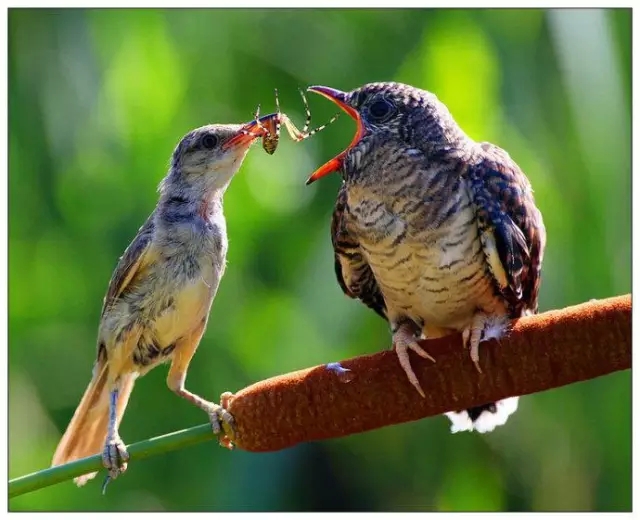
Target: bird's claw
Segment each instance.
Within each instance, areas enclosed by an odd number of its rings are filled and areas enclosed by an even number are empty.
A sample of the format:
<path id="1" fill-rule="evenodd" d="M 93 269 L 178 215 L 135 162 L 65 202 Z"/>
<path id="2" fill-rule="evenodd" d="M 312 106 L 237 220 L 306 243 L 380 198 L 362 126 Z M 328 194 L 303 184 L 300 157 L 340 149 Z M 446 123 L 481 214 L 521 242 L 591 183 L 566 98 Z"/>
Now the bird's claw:
<path id="1" fill-rule="evenodd" d="M 479 361 L 479 347 L 476 343 L 476 345 L 472 345 L 470 351 L 470 355 L 471 359 L 475 366 L 478 373 L 482 374 L 483 372 L 480 366 Z"/>
<path id="2" fill-rule="evenodd" d="M 463 346 L 469 349 L 471 359 L 479 373 L 483 373 L 479 363 L 479 345 L 482 340 L 482 334 L 484 329 L 486 317 L 481 313 L 477 313 L 474 317 L 470 326 L 466 328 L 462 331 Z"/>
<path id="3" fill-rule="evenodd" d="M 235 438 L 235 421 L 232 415 L 224 408 L 222 406 L 213 404 L 208 411 L 210 421 L 213 433 L 218 436 L 220 445 L 229 449 L 233 449 L 233 441 Z"/>
<path id="4" fill-rule="evenodd" d="M 103 466 L 108 470 L 108 474 L 103 484 L 102 491 L 104 495 L 107 486 L 110 481 L 115 479 L 124 472 L 126 471 L 129 459 L 129 455 L 124 444 L 121 439 L 117 438 L 107 442 L 104 447 L 102 457 Z"/>
<path id="5" fill-rule="evenodd" d="M 402 327 L 401 327 L 394 333 L 393 340 L 394 346 L 401 366 L 405 372 L 409 381 L 424 399 L 426 396 L 411 365 L 409 357 L 408 351 L 412 350 L 421 357 L 430 360 L 435 363 L 435 359 L 424 350 L 418 343 L 413 333 Z"/>
<path id="6" fill-rule="evenodd" d="M 111 480 L 111 478 L 109 474 L 106 475 L 101 488 L 102 495 L 105 495 L 107 487 Z"/>

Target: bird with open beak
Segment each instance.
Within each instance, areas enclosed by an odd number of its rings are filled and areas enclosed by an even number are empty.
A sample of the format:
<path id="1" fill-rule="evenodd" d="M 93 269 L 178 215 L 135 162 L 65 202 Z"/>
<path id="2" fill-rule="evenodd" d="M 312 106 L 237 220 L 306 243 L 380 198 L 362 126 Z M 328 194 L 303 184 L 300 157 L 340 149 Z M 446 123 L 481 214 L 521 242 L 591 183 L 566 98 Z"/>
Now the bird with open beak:
<path id="1" fill-rule="evenodd" d="M 234 418 L 219 405 L 205 399 L 185 389 L 188 368 L 205 331 L 212 303 L 225 270 L 228 244 L 222 197 L 254 141 L 265 135 L 266 129 L 279 114 L 272 114 L 246 124 L 218 124 L 204 126 L 191 131 L 182 138 L 172 154 L 169 171 L 161 183 L 159 202 L 120 259 L 112 276 L 102 307 L 93 376 L 54 454 L 52 465 L 59 465 L 99 453 L 108 472 L 107 482 L 119 476 L 127 468 L 128 454 L 117 431 L 136 379 L 160 364 L 170 362 L 167 384 L 171 390 L 207 413 L 214 433 L 219 434 L 222 443 L 230 448 L 234 433 Z M 74 479 L 79 486 L 94 477 L 95 472 Z"/>
<path id="2" fill-rule="evenodd" d="M 537 312 L 540 275 L 546 236 L 541 213 L 537 210 L 528 178 L 504 150 L 490 143 L 472 141 L 456 123 L 446 106 L 432 93 L 401 83 L 370 83 L 347 93 L 320 85 L 307 89 L 328 98 L 356 121 L 357 131 L 348 148 L 314 172 L 307 184 L 336 171 L 343 179 L 333 214 L 331 232 L 337 279 L 346 296 L 358 299 L 389 322 L 398 359 L 412 385 L 424 397 L 423 391 L 410 362 L 409 349 L 422 357 L 435 361 L 416 341 L 421 337 L 432 338 L 460 331 L 472 359 L 480 371 L 479 345 L 484 339 L 500 337 L 507 330 L 510 319 Z M 453 422 L 452 431 L 472 430 L 487 432 L 502 424 L 517 409 L 518 396 L 445 415 Z"/>

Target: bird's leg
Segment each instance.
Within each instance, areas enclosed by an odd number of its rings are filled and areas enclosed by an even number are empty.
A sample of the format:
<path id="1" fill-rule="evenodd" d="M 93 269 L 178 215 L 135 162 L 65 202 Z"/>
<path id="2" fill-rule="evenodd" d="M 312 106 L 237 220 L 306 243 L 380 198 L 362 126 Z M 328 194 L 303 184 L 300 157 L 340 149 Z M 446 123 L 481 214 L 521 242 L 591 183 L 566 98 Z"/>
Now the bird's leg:
<path id="1" fill-rule="evenodd" d="M 234 420 L 231 414 L 221 406 L 205 399 L 185 389 L 186 374 L 191 360 L 196 350 L 206 326 L 206 317 L 199 328 L 176 342 L 176 346 L 167 378 L 167 386 L 178 395 L 190 402 L 207 413 L 213 432 L 221 438 L 220 443 L 224 446 L 231 448 L 235 433 Z"/>
<path id="2" fill-rule="evenodd" d="M 117 385 L 110 393 L 108 430 L 102 455 L 103 466 L 108 470 L 108 479 L 114 480 L 127 469 L 127 463 L 129 459 L 129 455 L 119 435 L 117 425 L 117 407 L 119 390 Z"/>
<path id="3" fill-rule="evenodd" d="M 417 339 L 420 332 L 419 328 L 412 322 L 408 320 L 403 320 L 392 325 L 392 331 L 393 343 L 401 366 L 405 372 L 409 381 L 423 398 L 426 397 L 423 391 L 416 375 L 411 366 L 408 351 L 412 350 L 420 356 L 435 362 L 435 359 L 431 356 L 418 344 Z"/>
<path id="4" fill-rule="evenodd" d="M 482 333 L 489 318 L 484 312 L 476 312 L 473 317 L 469 326 L 463 330 L 462 335 L 463 341 L 463 345 L 469 349 L 471 358 L 478 372 L 482 373 L 479 363 L 479 344 L 482 338 Z"/>

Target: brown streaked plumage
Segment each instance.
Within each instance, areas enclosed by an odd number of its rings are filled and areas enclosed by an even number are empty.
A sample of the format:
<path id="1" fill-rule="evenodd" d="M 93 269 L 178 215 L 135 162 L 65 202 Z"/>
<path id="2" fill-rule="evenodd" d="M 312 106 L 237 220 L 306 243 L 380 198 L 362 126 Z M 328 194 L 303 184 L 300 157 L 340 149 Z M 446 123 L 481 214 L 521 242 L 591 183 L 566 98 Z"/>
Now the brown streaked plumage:
<path id="1" fill-rule="evenodd" d="M 347 296 L 359 299 L 390 323 L 398 358 L 410 382 L 424 395 L 410 364 L 408 350 L 430 359 L 416 341 L 419 336 L 434 337 L 460 331 L 479 371 L 479 342 L 505 333 L 509 319 L 537 312 L 540 274 L 546 238 L 542 217 L 536 206 L 528 179 L 506 152 L 493 144 L 473 142 L 458 126 L 447 109 L 432 93 L 400 83 L 371 83 L 347 93 L 326 87 L 309 88 L 333 101 L 357 121 L 357 133 L 349 147 L 310 176 L 309 183 L 335 170 L 343 177 L 331 225 L 337 280 Z M 463 411 L 448 413 L 453 431 L 468 430 L 489 431 L 501 423 L 517 408 L 517 397 Z"/>
<path id="2" fill-rule="evenodd" d="M 118 428 L 136 378 L 162 363 L 171 362 L 166 384 L 172 390 L 208 413 L 214 432 L 222 435 L 221 441 L 229 446 L 233 436 L 233 417 L 219 405 L 208 401 L 184 389 L 187 370 L 206 327 L 211 305 L 225 270 L 227 246 L 226 227 L 222 203 L 224 193 L 253 142 L 265 133 L 257 121 L 243 125 L 209 125 L 193 130 L 182 139 L 172 155 L 169 172 L 161 183 L 158 204 L 120 259 L 111 279 L 103 305 L 98 334 L 97 356 L 91 381 L 53 456 L 52 465 L 58 465 L 102 452 L 104 465 L 109 471 L 109 478 L 115 478 L 126 469 L 128 455 L 118 433 Z M 74 479 L 79 486 L 94 477 L 93 473 Z M 261 118 L 266 125 L 276 114 Z"/>

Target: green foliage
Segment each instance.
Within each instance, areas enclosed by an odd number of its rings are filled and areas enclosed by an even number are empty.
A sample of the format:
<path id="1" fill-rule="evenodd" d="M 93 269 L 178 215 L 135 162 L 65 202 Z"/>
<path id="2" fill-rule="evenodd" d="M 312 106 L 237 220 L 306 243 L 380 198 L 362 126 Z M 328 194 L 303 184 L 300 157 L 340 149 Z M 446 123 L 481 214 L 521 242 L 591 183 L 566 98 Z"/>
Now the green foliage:
<path id="1" fill-rule="evenodd" d="M 115 262 L 153 207 L 173 147 L 187 130 L 207 123 L 248 121 L 259 102 L 265 114 L 273 109 L 273 88 L 279 88 L 283 109 L 300 125 L 304 117 L 296 87 L 320 83 L 348 90 L 370 81 L 399 80 L 436 92 L 471 137 L 502 145 L 529 175 L 549 232 L 540 310 L 631 292 L 630 10 L 13 10 L 9 12 L 9 269 L 10 478 L 45 468 L 90 377 L 100 306 Z M 521 399 L 520 410 L 506 426 L 489 435 L 449 434 L 446 418 L 436 418 L 270 454 L 228 452 L 210 443 L 136 463 L 101 497 L 100 478 L 79 491 L 69 482 L 11 500 L 12 510 L 608 510 L 631 509 L 630 373 L 622 373 Z M 305 188 L 306 175 L 350 142 L 354 123 L 344 116 L 328 130 L 299 145 L 284 139 L 273 158 L 254 148 L 224 200 L 230 237 L 229 266 L 213 307 L 209 327 L 189 373 L 188 388 L 212 398 L 276 374 L 390 347 L 386 324 L 365 307 L 344 297 L 334 280 L 328 221 L 339 181 L 337 176 Z M 126 443 L 202 423 L 202 413 L 168 391 L 163 367 L 138 381 L 120 431 Z M 317 97 L 309 96 L 315 123 L 321 124 L 336 108 Z"/>

